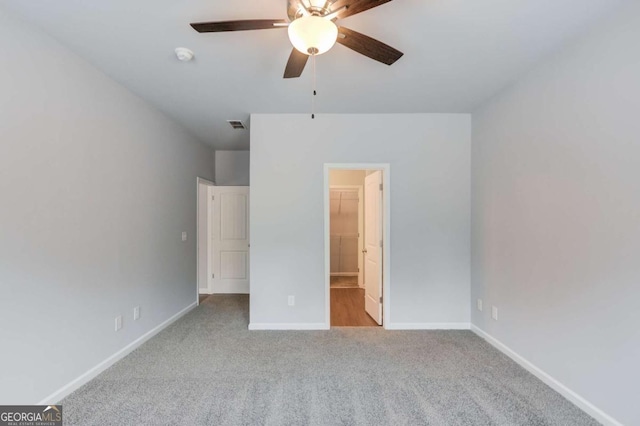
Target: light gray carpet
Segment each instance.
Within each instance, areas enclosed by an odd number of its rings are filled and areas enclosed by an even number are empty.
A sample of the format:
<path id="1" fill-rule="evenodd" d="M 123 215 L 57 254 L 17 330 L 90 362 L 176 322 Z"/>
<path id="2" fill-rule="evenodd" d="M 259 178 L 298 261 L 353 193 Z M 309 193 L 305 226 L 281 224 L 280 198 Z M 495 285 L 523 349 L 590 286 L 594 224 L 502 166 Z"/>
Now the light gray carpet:
<path id="1" fill-rule="evenodd" d="M 547 386 L 469 331 L 387 331 L 377 328 L 346 328 L 327 331 L 248 331 L 248 296 L 210 296 L 196 309 L 149 341 L 123 360 L 62 401 L 66 425 L 436 425 L 593 425 L 597 423 Z"/>

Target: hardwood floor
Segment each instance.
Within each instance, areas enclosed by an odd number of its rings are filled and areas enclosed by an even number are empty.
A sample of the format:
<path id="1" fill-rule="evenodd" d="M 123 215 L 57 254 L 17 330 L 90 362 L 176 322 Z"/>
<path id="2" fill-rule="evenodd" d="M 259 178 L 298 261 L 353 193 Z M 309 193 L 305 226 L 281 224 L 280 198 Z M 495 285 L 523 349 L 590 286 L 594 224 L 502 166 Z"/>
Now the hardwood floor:
<path id="1" fill-rule="evenodd" d="M 331 288 L 330 293 L 331 315 L 331 326 L 373 326 L 378 327 L 378 324 L 364 311 L 364 289 L 358 288 Z"/>
<path id="2" fill-rule="evenodd" d="M 342 287 L 358 288 L 358 276 L 331 276 L 330 281 L 331 288 L 344 288 Z"/>

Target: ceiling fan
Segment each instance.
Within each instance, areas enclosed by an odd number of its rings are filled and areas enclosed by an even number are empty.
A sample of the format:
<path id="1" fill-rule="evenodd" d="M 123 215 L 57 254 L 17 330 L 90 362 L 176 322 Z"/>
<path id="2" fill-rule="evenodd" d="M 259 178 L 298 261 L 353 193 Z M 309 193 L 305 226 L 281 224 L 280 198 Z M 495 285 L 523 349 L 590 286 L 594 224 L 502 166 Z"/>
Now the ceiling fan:
<path id="1" fill-rule="evenodd" d="M 287 7 L 288 20 L 269 20 L 265 19 L 255 20 L 241 20 L 194 23 L 190 24 L 195 30 L 201 33 L 237 31 L 267 29 L 288 28 L 289 37 L 294 47 L 290 55 L 284 74 L 284 78 L 295 78 L 301 75 L 309 57 L 321 54 L 329 50 L 337 42 L 363 55 L 390 66 L 403 56 L 403 53 L 379 41 L 353 30 L 335 24 L 336 20 L 345 18 L 381 5 L 392 0 L 287 0 Z"/>

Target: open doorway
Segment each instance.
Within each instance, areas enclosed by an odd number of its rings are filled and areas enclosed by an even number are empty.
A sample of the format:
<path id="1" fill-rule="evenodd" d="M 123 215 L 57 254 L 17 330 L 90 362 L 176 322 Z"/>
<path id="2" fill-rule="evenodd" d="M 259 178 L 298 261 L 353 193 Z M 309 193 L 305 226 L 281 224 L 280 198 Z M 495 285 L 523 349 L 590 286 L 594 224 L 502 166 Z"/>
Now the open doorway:
<path id="1" fill-rule="evenodd" d="M 325 165 L 325 183 L 327 196 L 325 200 L 325 251 L 327 258 L 325 265 L 327 269 L 328 317 L 330 326 L 382 326 L 388 313 L 383 308 L 385 280 L 384 281 L 385 237 L 384 191 L 385 169 L 388 173 L 388 166 L 371 165 L 366 167 L 351 165 Z"/>
<path id="2" fill-rule="evenodd" d="M 216 186 L 213 182 L 197 177 L 197 278 L 196 301 L 198 305 L 214 294 L 249 294 L 250 265 L 249 260 L 250 245 L 249 226 L 249 186 Z"/>

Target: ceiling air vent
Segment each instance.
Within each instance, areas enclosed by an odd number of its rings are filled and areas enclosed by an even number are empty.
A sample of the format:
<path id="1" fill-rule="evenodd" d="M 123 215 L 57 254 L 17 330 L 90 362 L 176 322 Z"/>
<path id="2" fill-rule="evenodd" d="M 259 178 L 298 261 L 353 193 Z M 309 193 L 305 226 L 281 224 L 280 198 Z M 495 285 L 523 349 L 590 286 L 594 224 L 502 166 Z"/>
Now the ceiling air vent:
<path id="1" fill-rule="evenodd" d="M 227 121 L 231 126 L 234 129 L 246 129 L 246 127 L 242 121 L 238 120 L 227 120 Z"/>

